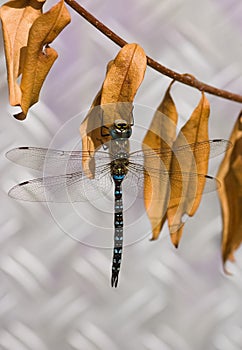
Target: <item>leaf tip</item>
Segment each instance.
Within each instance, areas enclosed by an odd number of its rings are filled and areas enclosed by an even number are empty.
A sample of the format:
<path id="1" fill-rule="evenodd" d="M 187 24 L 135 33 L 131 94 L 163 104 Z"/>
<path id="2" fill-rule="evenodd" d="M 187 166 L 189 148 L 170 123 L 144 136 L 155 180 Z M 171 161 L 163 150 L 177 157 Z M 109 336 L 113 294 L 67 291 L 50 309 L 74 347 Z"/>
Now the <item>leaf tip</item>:
<path id="1" fill-rule="evenodd" d="M 21 113 L 13 114 L 13 116 L 14 118 L 20 121 L 22 121 L 26 119 L 26 114 L 23 113 L 23 112 L 19 112 Z"/>
<path id="2" fill-rule="evenodd" d="M 179 242 L 173 242 L 174 247 L 175 247 L 177 250 L 179 246 Z"/>
<path id="3" fill-rule="evenodd" d="M 171 230 L 170 235 L 171 241 L 176 249 L 178 249 L 180 241 L 182 236 L 184 226 L 184 222 L 177 230 L 178 231 L 173 231 L 173 229 Z"/>
<path id="4" fill-rule="evenodd" d="M 171 237 L 171 241 L 173 245 L 177 250 L 179 246 L 179 238 L 177 234 L 172 234 Z"/>

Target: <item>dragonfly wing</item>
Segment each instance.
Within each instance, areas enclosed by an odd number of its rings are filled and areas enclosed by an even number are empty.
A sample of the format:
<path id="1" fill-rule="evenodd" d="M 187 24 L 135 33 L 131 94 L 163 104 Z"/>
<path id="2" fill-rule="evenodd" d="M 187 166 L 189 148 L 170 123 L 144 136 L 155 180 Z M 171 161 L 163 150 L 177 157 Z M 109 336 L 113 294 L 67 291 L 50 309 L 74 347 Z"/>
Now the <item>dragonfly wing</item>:
<path id="1" fill-rule="evenodd" d="M 147 159 L 150 161 L 154 160 L 154 166 L 159 159 L 160 158 L 166 165 L 166 161 L 171 159 L 171 156 L 174 155 L 182 161 L 190 158 L 194 156 L 197 163 L 204 161 L 204 155 L 209 149 L 209 158 L 215 157 L 223 153 L 229 149 L 233 145 L 229 141 L 221 139 L 213 140 L 184 145 L 176 148 L 170 148 L 168 147 L 164 149 L 150 149 L 137 151 L 130 154 L 130 162 L 136 163 L 143 164 L 145 159 Z"/>
<path id="2" fill-rule="evenodd" d="M 80 171 L 82 166 L 82 158 L 89 158 L 90 156 L 89 152 L 81 151 L 66 151 L 43 148 L 29 147 L 19 147 L 11 150 L 6 153 L 6 157 L 10 160 L 17 164 L 39 171 L 44 171 L 46 174 L 55 175 L 68 173 L 67 174 L 75 173 Z M 95 154 L 96 165 L 99 166 L 109 163 L 110 161 L 109 153 L 100 151 L 97 151 Z"/>
<path id="3" fill-rule="evenodd" d="M 192 173 L 171 172 L 169 175 L 172 192 L 173 192 L 172 196 L 173 198 L 186 197 L 190 198 L 203 193 L 209 193 L 217 190 L 221 185 L 220 181 L 216 178 L 209 175 L 200 174 Z"/>
<path id="4" fill-rule="evenodd" d="M 144 184 L 153 181 L 154 186 L 157 186 L 157 182 L 159 184 L 159 188 L 154 188 L 152 196 L 156 196 L 155 191 L 171 191 L 170 195 L 174 198 L 193 197 L 199 194 L 212 192 L 216 190 L 220 187 L 220 183 L 218 179 L 208 175 L 194 173 L 184 172 L 172 172 L 149 167 L 149 168 L 143 166 L 139 164 L 135 164 L 129 163 L 129 171 L 125 178 L 124 183 L 124 190 L 128 191 L 135 194 L 139 197 L 150 196 L 151 194 L 144 194 Z M 160 194 L 157 192 L 158 196 Z"/>
<path id="5" fill-rule="evenodd" d="M 82 172 L 75 172 L 77 173 L 33 179 L 34 180 L 26 181 L 15 186 L 9 191 L 9 197 L 26 201 L 39 202 L 77 202 L 96 199 L 101 197 L 111 189 L 112 185 L 112 181 L 108 172 L 99 174 L 98 178 L 90 179 L 85 177 Z"/>
<path id="6" fill-rule="evenodd" d="M 175 148 L 172 149 L 173 153 L 175 154 L 177 158 L 182 157 L 182 159 L 188 155 L 192 154 L 196 158 L 197 162 L 201 162 L 204 161 L 204 152 L 206 155 L 208 150 L 209 152 L 209 158 L 213 158 L 225 152 L 232 146 L 231 142 L 226 140 L 220 139 L 214 139 L 216 140 L 211 140 L 199 142 Z"/>
<path id="7" fill-rule="evenodd" d="M 149 167 L 149 168 L 143 166 L 143 165 L 136 163 L 131 163 L 130 161 L 128 168 L 129 170 L 123 182 L 123 191 L 133 195 L 141 198 L 146 197 L 144 190 L 144 185 L 150 181 L 150 176 L 152 176 L 155 182 L 164 188 L 166 188 L 170 181 L 168 172 L 164 170 Z M 148 198 L 151 195 L 147 194 Z"/>

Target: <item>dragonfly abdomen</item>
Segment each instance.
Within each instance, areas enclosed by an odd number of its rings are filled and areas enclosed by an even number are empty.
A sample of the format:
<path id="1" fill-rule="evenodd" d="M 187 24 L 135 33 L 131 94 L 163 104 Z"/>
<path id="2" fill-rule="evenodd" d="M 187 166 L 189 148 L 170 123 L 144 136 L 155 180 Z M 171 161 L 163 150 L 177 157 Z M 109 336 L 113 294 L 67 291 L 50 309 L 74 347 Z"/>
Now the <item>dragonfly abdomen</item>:
<path id="1" fill-rule="evenodd" d="M 120 270 L 122 257 L 123 241 L 123 212 L 122 191 L 121 184 L 123 179 L 125 175 L 115 176 L 114 174 L 113 178 L 115 183 L 115 201 L 114 224 L 115 229 L 114 234 L 114 244 L 113 253 L 112 272 L 111 283 L 112 287 L 117 287 L 118 282 L 118 278 Z"/>

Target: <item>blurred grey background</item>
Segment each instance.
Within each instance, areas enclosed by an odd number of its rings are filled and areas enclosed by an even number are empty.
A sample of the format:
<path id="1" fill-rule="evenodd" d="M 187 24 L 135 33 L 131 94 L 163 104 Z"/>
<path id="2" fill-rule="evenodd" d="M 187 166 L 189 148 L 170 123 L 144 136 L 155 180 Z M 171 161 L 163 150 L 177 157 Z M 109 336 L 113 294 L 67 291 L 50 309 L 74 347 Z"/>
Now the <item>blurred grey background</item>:
<path id="1" fill-rule="evenodd" d="M 71 23 L 52 44 L 59 56 L 42 90 L 40 102 L 32 108 L 25 122 L 19 122 L 12 117 L 13 109 L 9 108 L 2 38 L 0 60 L 0 94 L 1 116 L 0 138 L 1 200 L 0 223 L 0 349 L 15 350 L 65 350 L 69 349 L 88 350 L 236 350 L 242 349 L 242 253 L 240 249 L 236 254 L 236 264 L 228 267 L 234 276 L 225 276 L 222 270 L 220 247 L 222 225 L 219 201 L 216 193 L 205 195 L 197 214 L 187 222 L 179 249 L 175 250 L 171 244 L 165 227 L 159 240 L 151 243 L 147 238 L 125 249 L 119 288 L 111 289 L 110 281 L 111 249 L 97 249 L 78 243 L 63 232 L 53 219 L 47 205 L 17 202 L 7 197 L 7 190 L 17 183 L 39 175 L 35 172 L 15 165 L 7 160 L 4 155 L 7 150 L 16 146 L 34 146 L 47 147 L 55 135 L 70 119 L 88 109 L 104 78 L 107 62 L 116 56 L 119 48 L 69 8 L 72 19 Z M 238 0 L 216 0 L 194 1 L 190 0 L 92 1 L 83 0 L 81 4 L 127 41 L 139 43 L 150 56 L 176 71 L 195 75 L 198 79 L 224 89 L 242 94 L 242 2 Z M 211 103 L 210 138 L 228 138 L 241 107 L 236 103 L 207 95 Z M 159 104 L 170 80 L 147 67 L 145 79 L 137 94 L 136 103 L 152 111 Z M 182 125 L 198 102 L 200 97 L 199 93 L 193 89 L 176 83 L 173 92 Z M 79 140 L 78 127 L 68 129 L 62 141 L 64 147 L 70 140 Z M 141 113 L 135 117 L 136 128 L 149 124 L 152 115 L 149 119 Z M 211 161 L 209 174 L 215 175 L 223 156 Z M 81 220 L 72 223 L 84 231 L 85 226 Z M 48 0 L 45 10 L 55 2 Z M 141 228 L 138 221 L 135 229 L 138 233 Z M 143 141 L 136 136 L 137 143 Z"/>

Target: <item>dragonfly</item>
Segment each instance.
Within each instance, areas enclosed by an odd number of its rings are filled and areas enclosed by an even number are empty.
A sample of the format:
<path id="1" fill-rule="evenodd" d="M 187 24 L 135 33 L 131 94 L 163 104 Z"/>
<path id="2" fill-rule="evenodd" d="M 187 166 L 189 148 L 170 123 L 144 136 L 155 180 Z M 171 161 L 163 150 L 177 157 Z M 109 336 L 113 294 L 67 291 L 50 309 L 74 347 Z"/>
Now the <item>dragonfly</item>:
<path id="1" fill-rule="evenodd" d="M 96 151 L 93 157 L 95 164 L 90 170 L 81 168 L 83 158 L 91 156 L 88 151 L 68 151 L 44 148 L 28 147 L 18 147 L 7 152 L 6 157 L 15 163 L 35 170 L 44 171 L 47 176 L 22 182 L 10 189 L 9 196 L 15 199 L 26 201 L 39 202 L 76 202 L 87 201 L 91 198 L 100 198 L 112 188 L 114 189 L 114 231 L 113 254 L 111 272 L 111 286 L 117 288 L 121 264 L 123 249 L 123 231 L 124 227 L 123 212 L 123 188 L 130 193 L 138 187 L 138 196 L 145 197 L 144 184 L 146 177 L 151 174 L 167 187 L 167 180 L 172 176 L 173 186 L 177 186 L 177 191 L 180 197 L 180 188 L 184 182 L 190 185 L 206 182 L 203 192 L 210 192 L 216 190 L 219 186 L 219 180 L 209 175 L 189 172 L 172 172 L 156 165 L 158 159 L 169 159 L 173 153 L 176 157 L 180 156 L 184 159 L 188 154 L 192 155 L 196 154 L 196 162 L 203 161 L 203 152 L 210 148 L 210 157 L 214 157 L 226 151 L 230 146 L 229 141 L 221 139 L 212 140 L 185 145 L 176 148 L 141 150 L 130 152 L 129 140 L 132 133 L 132 125 L 123 119 L 116 119 L 109 128 L 110 140 L 104 149 Z M 149 166 L 145 168 L 145 159 L 149 159 Z M 176 189 L 173 188 L 172 195 L 176 197 Z"/>

